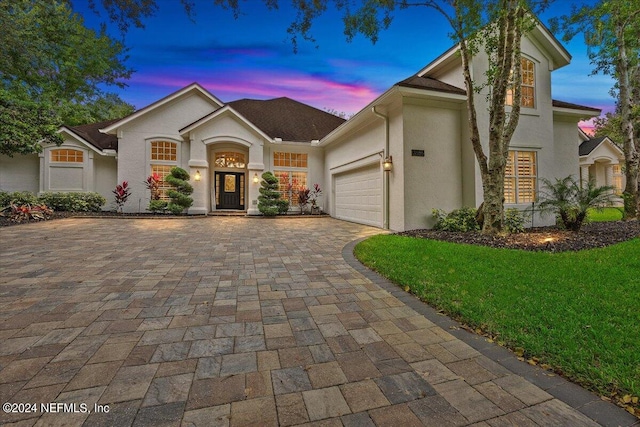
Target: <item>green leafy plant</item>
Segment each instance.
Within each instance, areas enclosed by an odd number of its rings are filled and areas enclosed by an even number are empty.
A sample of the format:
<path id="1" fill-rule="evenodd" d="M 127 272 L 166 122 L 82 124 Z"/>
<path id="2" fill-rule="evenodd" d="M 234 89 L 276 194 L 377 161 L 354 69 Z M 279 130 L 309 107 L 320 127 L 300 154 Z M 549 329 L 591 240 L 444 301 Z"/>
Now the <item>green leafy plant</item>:
<path id="1" fill-rule="evenodd" d="M 176 215 L 181 213 L 193 204 L 193 199 L 189 195 L 193 193 L 193 186 L 188 181 L 190 178 L 189 174 L 183 169 L 178 167 L 173 167 L 170 172 L 170 174 L 165 179 L 165 181 L 172 185 L 175 189 L 168 190 L 167 194 L 171 200 L 167 205 L 167 210 Z"/>
<path id="2" fill-rule="evenodd" d="M 149 203 L 148 210 L 155 213 L 162 212 L 164 212 L 167 208 L 168 202 L 164 200 L 151 200 Z"/>
<path id="3" fill-rule="evenodd" d="M 600 209 L 613 203 L 614 192 L 614 187 L 610 186 L 596 186 L 595 181 L 591 180 L 580 185 L 572 176 L 559 179 L 556 178 L 554 182 L 543 178 L 544 189 L 541 193 L 541 200 L 539 207 L 543 214 L 554 214 L 558 216 L 562 226 L 571 231 L 579 231 L 586 218 L 589 209 Z"/>
<path id="4" fill-rule="evenodd" d="M 525 222 L 530 218 L 530 213 L 520 210 L 516 208 L 509 208 L 505 210 L 504 226 L 506 230 L 510 233 L 520 233 L 525 231 Z"/>
<path id="5" fill-rule="evenodd" d="M 472 208 L 464 207 L 462 208 L 456 209 L 448 213 L 440 209 L 433 209 L 432 214 L 436 220 L 436 224 L 432 227 L 436 230 L 461 232 L 475 231 L 481 229 L 480 228 L 476 220 L 476 210 Z"/>
<path id="6" fill-rule="evenodd" d="M 290 204 L 288 200 L 284 199 L 279 199 L 278 201 L 277 199 L 278 214 L 282 215 L 286 214 L 289 210 Z"/>
<path id="7" fill-rule="evenodd" d="M 258 210 L 266 216 L 274 216 L 282 212 L 284 205 L 279 203 L 281 195 L 278 189 L 279 187 L 279 182 L 278 178 L 274 176 L 272 172 L 268 171 L 262 174 L 262 178 L 261 187 L 259 188 L 260 196 L 258 196 Z"/>
<path id="8" fill-rule="evenodd" d="M 38 199 L 33 193 L 26 191 L 21 192 L 0 192 L 0 207 L 6 207 L 13 203 L 17 205 L 32 204 L 32 205 L 38 203 Z"/>
<path id="9" fill-rule="evenodd" d="M 100 194 L 95 192 L 47 192 L 41 194 L 38 198 L 38 202 L 46 205 L 55 211 L 80 212 L 99 212 L 106 203 L 106 199 Z"/>

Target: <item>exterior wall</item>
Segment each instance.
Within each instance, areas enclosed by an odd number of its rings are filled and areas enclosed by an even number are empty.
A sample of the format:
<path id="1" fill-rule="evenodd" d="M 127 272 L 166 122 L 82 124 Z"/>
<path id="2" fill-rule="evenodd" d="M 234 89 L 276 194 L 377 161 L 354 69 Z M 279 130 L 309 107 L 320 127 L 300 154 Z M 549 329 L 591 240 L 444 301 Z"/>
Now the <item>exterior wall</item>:
<path id="1" fill-rule="evenodd" d="M 127 212 L 146 211 L 150 198 L 149 190 L 145 187 L 144 182 L 150 174 L 150 145 L 152 140 L 167 140 L 178 144 L 177 166 L 182 167 L 192 174 L 192 184 L 198 185 L 202 184 L 193 182 L 193 173 L 190 169 L 189 164 L 190 143 L 181 137 L 179 130 L 216 109 L 209 100 L 198 94 L 191 94 L 178 98 L 135 120 L 126 124 L 118 130 L 118 165 L 117 182 L 128 181 L 133 195 L 123 209 Z"/>
<path id="2" fill-rule="evenodd" d="M 434 223 L 431 213 L 433 209 L 442 209 L 449 211 L 458 208 L 462 205 L 462 173 L 461 150 L 461 113 L 458 104 L 436 103 L 405 98 L 403 111 L 404 121 L 404 191 L 405 197 L 404 230 L 432 227 Z M 412 149 L 424 150 L 425 157 L 414 157 L 411 153 Z"/>
<path id="3" fill-rule="evenodd" d="M 94 188 L 90 191 L 94 191 L 102 195 L 108 202 L 103 206 L 103 210 L 113 210 L 115 206 L 114 203 L 114 196 L 112 192 L 117 184 L 117 164 L 115 156 L 104 156 L 96 154 L 95 153 L 93 162 L 94 164 L 93 170 L 94 174 Z"/>
<path id="4" fill-rule="evenodd" d="M 324 202 L 324 210 L 335 217 L 335 208 L 332 204 L 335 196 L 335 190 L 333 186 L 333 177 L 336 172 L 342 172 L 376 162 L 380 163 L 381 158 L 380 154 L 385 150 L 385 125 L 382 119 L 372 115 L 362 119 L 366 122 L 355 129 L 324 148 L 324 188 L 323 192 Z M 396 200 L 396 204 L 402 205 L 403 201 Z"/>
<path id="5" fill-rule="evenodd" d="M 45 147 L 39 155 L 40 159 L 40 192 L 80 192 L 93 191 L 94 186 L 93 165 L 93 158 L 96 153 L 83 144 L 67 138 L 61 146 L 50 145 Z M 83 162 L 79 163 L 53 162 L 51 160 L 52 152 L 58 149 L 70 149 L 77 150 L 83 153 Z"/>
<path id="6" fill-rule="evenodd" d="M 12 192 L 19 191 L 28 191 L 36 194 L 39 190 L 39 158 L 37 154 L 29 155 L 15 155 L 11 157 L 4 155 L 0 155 L 0 191 Z"/>

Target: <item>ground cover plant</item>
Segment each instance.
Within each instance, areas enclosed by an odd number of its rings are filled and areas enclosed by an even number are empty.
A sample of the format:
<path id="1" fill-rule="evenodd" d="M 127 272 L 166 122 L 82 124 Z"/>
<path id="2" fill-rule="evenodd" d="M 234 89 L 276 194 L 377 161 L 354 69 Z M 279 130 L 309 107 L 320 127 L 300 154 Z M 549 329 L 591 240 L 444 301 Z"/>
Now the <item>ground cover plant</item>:
<path id="1" fill-rule="evenodd" d="M 610 207 L 599 209 L 589 209 L 587 213 L 587 222 L 599 222 L 618 221 L 622 219 L 624 214 L 623 209 L 624 208 Z"/>
<path id="2" fill-rule="evenodd" d="M 495 248 L 395 235 L 378 235 L 356 245 L 355 255 L 365 264 L 437 308 L 517 352 L 525 358 L 564 375 L 588 388 L 627 404 L 627 409 L 639 415 L 637 398 L 640 394 L 640 339 L 640 314 L 637 297 L 640 293 L 640 237 L 604 248 L 556 253 Z"/>

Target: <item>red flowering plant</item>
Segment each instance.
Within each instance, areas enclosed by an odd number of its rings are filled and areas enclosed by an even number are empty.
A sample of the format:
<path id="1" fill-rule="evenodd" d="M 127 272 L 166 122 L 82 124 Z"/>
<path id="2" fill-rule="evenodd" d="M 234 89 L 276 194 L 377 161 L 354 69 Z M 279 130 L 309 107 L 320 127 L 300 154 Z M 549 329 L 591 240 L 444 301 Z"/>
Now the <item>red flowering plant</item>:
<path id="1" fill-rule="evenodd" d="M 151 196 L 151 200 L 160 200 L 160 193 L 159 184 L 161 180 L 160 175 L 154 173 L 148 177 L 144 183 L 145 183 L 146 188 L 150 190 Z"/>
<path id="2" fill-rule="evenodd" d="M 115 196 L 115 201 L 117 208 L 117 213 L 122 213 L 124 205 L 131 194 L 131 192 L 127 181 L 123 181 L 122 184 L 118 184 L 113 192 Z"/>

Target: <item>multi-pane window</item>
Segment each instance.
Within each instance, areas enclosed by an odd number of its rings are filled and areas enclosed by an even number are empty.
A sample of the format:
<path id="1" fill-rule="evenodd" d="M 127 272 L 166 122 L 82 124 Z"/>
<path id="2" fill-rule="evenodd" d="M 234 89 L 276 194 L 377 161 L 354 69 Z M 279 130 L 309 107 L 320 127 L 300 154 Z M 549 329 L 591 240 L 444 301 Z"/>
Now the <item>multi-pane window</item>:
<path id="1" fill-rule="evenodd" d="M 299 190 L 307 187 L 307 172 L 285 171 L 275 171 L 274 174 L 279 180 L 279 190 L 281 194 L 281 199 L 288 200 L 291 206 L 296 206 L 299 204 L 297 195 Z"/>
<path id="2" fill-rule="evenodd" d="M 244 154 L 240 153 L 232 152 L 219 152 L 215 154 L 215 158 L 214 163 L 216 167 L 221 168 L 235 168 L 244 169 L 246 164 Z"/>
<path id="3" fill-rule="evenodd" d="M 155 141 L 151 143 L 151 160 L 166 161 L 177 161 L 177 144 L 173 142 L 165 141 Z"/>
<path id="4" fill-rule="evenodd" d="M 622 170 L 620 165 L 612 165 L 612 182 L 610 185 L 614 186 L 614 191 L 617 195 L 621 195 L 623 193 L 622 178 L 623 177 Z"/>
<path id="5" fill-rule="evenodd" d="M 306 168 L 308 163 L 308 157 L 306 153 L 300 153 L 278 152 L 274 152 L 274 167 L 289 167 Z"/>
<path id="6" fill-rule="evenodd" d="M 167 190 L 171 189 L 173 187 L 164 180 L 170 173 L 170 171 L 173 166 L 171 165 L 165 165 L 151 164 L 151 175 L 156 174 L 159 178 L 159 184 L 158 186 L 161 200 L 168 200 Z"/>
<path id="7" fill-rule="evenodd" d="M 83 151 L 71 149 L 56 149 L 51 151 L 51 161 L 54 162 L 83 163 Z"/>
<path id="8" fill-rule="evenodd" d="M 521 58 L 521 76 L 522 80 L 521 87 L 521 107 L 535 108 L 535 66 L 532 60 Z M 507 89 L 506 101 L 506 105 L 513 105 L 514 92 L 512 87 Z"/>
<path id="9" fill-rule="evenodd" d="M 537 175 L 536 156 L 536 151 L 515 151 L 509 151 L 505 174 L 504 191 L 505 203 L 511 204 L 522 203 L 530 203 L 536 200 Z"/>
<path id="10" fill-rule="evenodd" d="M 159 179 L 159 191 L 161 200 L 168 200 L 167 190 L 171 189 L 173 187 L 164 180 L 170 174 L 170 170 L 177 165 L 177 159 L 178 143 L 167 141 L 151 141 L 150 169 L 150 173 L 158 175 Z"/>

